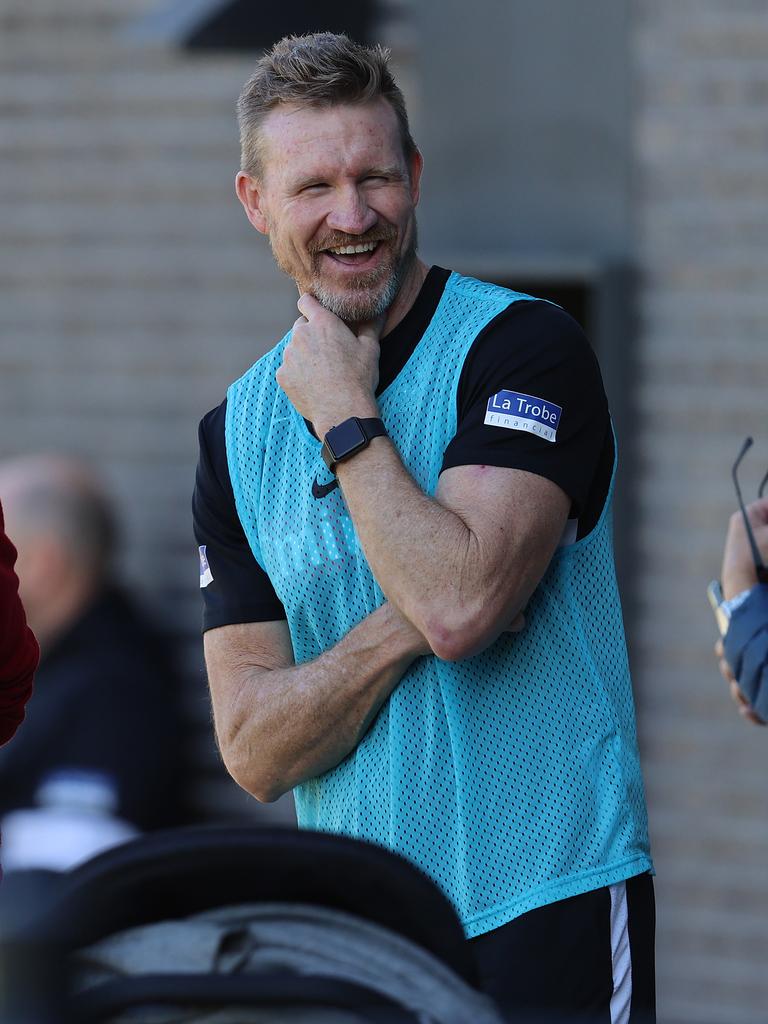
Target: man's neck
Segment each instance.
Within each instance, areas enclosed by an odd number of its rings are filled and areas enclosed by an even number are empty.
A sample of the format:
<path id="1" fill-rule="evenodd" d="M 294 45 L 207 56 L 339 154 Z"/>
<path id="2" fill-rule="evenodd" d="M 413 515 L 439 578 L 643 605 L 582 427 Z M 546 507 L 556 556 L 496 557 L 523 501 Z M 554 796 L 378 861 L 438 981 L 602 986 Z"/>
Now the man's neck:
<path id="1" fill-rule="evenodd" d="M 387 335 L 399 324 L 412 307 L 427 276 L 429 268 L 416 256 L 403 283 L 399 290 L 395 299 L 387 312 L 381 336 Z"/>

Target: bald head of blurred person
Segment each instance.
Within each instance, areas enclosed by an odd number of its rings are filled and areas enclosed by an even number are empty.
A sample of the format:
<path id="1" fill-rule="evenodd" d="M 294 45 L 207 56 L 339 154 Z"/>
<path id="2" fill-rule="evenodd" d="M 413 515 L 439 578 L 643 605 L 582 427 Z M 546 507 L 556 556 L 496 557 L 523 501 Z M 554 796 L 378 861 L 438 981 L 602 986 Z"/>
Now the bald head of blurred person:
<path id="1" fill-rule="evenodd" d="M 115 521 L 108 499 L 92 472 L 83 464 L 67 457 L 39 455 L 18 458 L 0 462 L 0 499 L 3 503 L 7 529 L 18 551 L 16 571 L 20 582 L 20 592 L 29 623 L 37 637 L 43 652 L 75 621 L 101 590 L 109 578 L 116 537 Z"/>

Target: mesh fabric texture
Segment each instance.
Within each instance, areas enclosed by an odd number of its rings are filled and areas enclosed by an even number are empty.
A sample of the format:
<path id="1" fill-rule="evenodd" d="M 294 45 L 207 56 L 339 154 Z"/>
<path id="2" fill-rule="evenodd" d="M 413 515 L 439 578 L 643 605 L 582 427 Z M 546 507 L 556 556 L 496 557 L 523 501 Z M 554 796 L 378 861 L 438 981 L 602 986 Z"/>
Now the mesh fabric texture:
<path id="1" fill-rule="evenodd" d="M 614 572 L 610 520 L 612 487 L 598 526 L 578 543 L 559 549 L 526 610 L 526 627 L 521 634 L 505 634 L 482 654 L 456 664 L 425 656 L 412 664 L 356 749 L 334 769 L 296 788 L 299 825 L 364 838 L 400 852 L 432 877 L 454 903 L 468 936 L 480 935 L 538 906 L 610 884 L 650 869 L 645 804 L 636 743 L 633 703 L 619 597 Z M 339 487 L 321 501 L 312 497 L 312 483 L 332 480 L 320 456 L 320 445 L 274 380 L 289 334 L 228 390 L 226 432 L 227 456 L 238 512 L 255 557 L 269 575 L 286 612 L 297 664 L 308 661 L 332 646 L 385 600 L 360 547 Z M 427 494 L 434 494 L 445 448 L 456 431 L 456 392 L 465 358 L 480 330 L 508 305 L 531 297 L 452 273 L 437 310 L 406 365 L 379 397 L 380 416 L 409 473 Z"/>

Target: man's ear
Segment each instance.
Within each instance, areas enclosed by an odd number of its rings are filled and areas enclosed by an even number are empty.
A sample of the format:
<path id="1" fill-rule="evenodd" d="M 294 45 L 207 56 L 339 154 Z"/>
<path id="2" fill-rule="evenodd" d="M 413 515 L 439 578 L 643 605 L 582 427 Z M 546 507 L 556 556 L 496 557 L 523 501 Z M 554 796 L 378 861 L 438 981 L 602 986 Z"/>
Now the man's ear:
<path id="1" fill-rule="evenodd" d="M 418 204 L 420 193 L 420 181 L 424 163 L 422 155 L 418 149 L 415 149 L 411 157 L 409 169 L 410 173 L 410 188 L 414 205 Z"/>
<path id="2" fill-rule="evenodd" d="M 262 234 L 268 234 L 267 220 L 262 206 L 263 196 L 259 182 L 254 178 L 240 170 L 236 176 L 235 189 L 237 196 L 241 203 L 252 226 Z"/>

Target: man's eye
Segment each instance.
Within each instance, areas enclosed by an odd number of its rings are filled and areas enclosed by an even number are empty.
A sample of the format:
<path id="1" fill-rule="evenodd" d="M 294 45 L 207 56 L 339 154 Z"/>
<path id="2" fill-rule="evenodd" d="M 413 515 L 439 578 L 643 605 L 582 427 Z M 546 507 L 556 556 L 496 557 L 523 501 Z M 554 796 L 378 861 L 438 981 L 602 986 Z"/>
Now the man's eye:
<path id="1" fill-rule="evenodd" d="M 302 187 L 300 191 L 303 192 L 316 192 L 326 188 L 327 187 L 326 183 L 322 182 L 314 182 L 316 183 L 311 183 Z"/>

